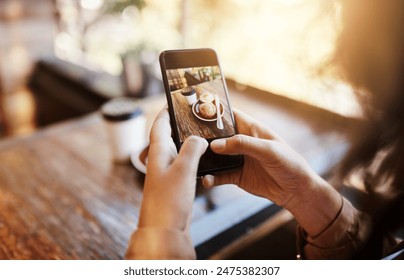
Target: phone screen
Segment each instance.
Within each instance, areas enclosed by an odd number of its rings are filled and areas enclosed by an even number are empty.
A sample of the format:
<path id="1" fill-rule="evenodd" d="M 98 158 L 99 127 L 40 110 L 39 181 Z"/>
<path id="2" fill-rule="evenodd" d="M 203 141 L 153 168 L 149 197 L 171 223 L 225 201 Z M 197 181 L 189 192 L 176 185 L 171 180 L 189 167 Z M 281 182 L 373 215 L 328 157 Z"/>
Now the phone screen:
<path id="1" fill-rule="evenodd" d="M 204 66 L 170 69 L 166 69 L 167 80 L 169 85 L 175 118 L 181 144 L 191 135 L 199 136 L 209 140 L 231 136 L 235 134 L 235 130 L 228 99 L 222 77 L 222 74 L 218 65 L 208 65 Z"/>
<path id="2" fill-rule="evenodd" d="M 192 49 L 188 50 L 175 50 L 163 52 L 160 56 L 160 62 L 169 108 L 174 141 L 179 150 L 183 143 L 190 135 L 195 135 L 206 139 L 210 142 L 218 138 L 225 138 L 235 135 L 237 131 L 229 101 L 226 86 L 216 54 L 212 49 Z M 240 155 L 223 155 L 215 154 L 209 147 L 201 158 L 198 169 L 198 176 L 204 175 L 237 168 L 243 165 L 243 157 Z"/>

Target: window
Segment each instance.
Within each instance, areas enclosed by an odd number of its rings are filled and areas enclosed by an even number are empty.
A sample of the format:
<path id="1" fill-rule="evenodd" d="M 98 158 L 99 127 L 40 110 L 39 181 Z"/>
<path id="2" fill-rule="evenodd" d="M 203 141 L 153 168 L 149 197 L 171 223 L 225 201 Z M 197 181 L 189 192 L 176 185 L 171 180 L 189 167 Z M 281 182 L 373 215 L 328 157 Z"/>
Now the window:
<path id="1" fill-rule="evenodd" d="M 338 27 L 339 23 L 335 14 L 337 7 L 335 1 L 313 0 L 274 0 L 270 1 L 256 0 L 224 0 L 220 1 L 210 0 L 150 0 L 144 2 L 145 6 L 140 9 L 135 5 L 129 5 L 118 15 L 104 17 L 86 30 L 85 40 L 88 56 L 109 71 L 117 74 L 120 70 L 120 61 L 119 54 L 127 49 L 143 46 L 160 51 L 166 49 L 204 47 L 214 48 L 219 55 L 225 76 L 246 84 L 318 106 L 341 114 L 355 116 L 360 115 L 359 107 L 350 88 L 335 76 L 319 77 L 317 73 L 319 65 L 332 54 L 335 41 L 338 35 Z M 67 35 L 63 33 L 64 38 L 62 46 L 66 46 Z M 93 13 L 84 7 L 84 13 Z M 107 4 L 112 1 L 96 0 Z M 136 3 L 140 1 L 126 1 Z"/>

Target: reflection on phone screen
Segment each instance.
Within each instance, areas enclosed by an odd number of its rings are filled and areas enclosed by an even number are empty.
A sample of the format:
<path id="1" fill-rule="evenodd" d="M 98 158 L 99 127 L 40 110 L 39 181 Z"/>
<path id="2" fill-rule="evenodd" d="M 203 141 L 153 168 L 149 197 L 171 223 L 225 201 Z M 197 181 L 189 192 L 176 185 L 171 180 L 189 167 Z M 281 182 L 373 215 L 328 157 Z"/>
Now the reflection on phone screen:
<path id="1" fill-rule="evenodd" d="M 170 89 L 173 106 L 181 144 L 188 136 L 195 135 L 208 139 L 213 139 L 227 137 L 234 135 L 235 131 L 233 123 L 222 77 L 219 66 L 210 66 L 173 69 L 167 70 L 167 77 Z"/>

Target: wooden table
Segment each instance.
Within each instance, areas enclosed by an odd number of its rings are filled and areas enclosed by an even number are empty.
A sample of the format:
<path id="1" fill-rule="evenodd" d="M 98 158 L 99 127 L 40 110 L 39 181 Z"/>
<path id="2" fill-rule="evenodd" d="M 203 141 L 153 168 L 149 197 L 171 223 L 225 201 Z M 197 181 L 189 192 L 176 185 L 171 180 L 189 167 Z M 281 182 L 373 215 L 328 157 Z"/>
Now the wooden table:
<path id="1" fill-rule="evenodd" d="M 13 138 L 0 142 L 0 259 L 119 259 L 123 257 L 130 235 L 136 227 L 142 195 L 143 176 L 131 166 L 113 164 L 111 158 L 101 117 L 97 114 L 92 114 L 86 117 L 52 126 L 25 138 Z M 163 99 L 159 98 L 153 101 L 148 109 L 148 126 L 165 103 Z"/>
<path id="2" fill-rule="evenodd" d="M 136 227 L 142 195 L 143 176 L 130 165 L 116 165 L 111 162 L 107 141 L 101 118 L 97 113 L 85 117 L 58 124 L 42 130 L 28 137 L 7 139 L 0 142 L 0 259 L 122 259 L 130 236 Z M 299 112 L 288 111 L 278 103 L 264 106 L 262 100 L 233 92 L 232 96 L 235 106 L 245 110 L 254 108 L 254 116 L 272 126 L 306 157 L 316 170 L 320 172 L 327 170 L 339 159 L 346 144 L 344 133 L 347 129 L 346 124 L 334 121 L 335 125 L 331 127 L 324 117 L 306 123 Z M 212 193 L 204 193 L 198 194 L 193 211 L 192 236 L 195 246 L 202 246 L 206 240 L 212 237 L 212 230 L 222 231 L 231 223 L 238 224 L 245 211 L 251 209 L 245 202 L 256 204 L 254 198 L 235 187 L 216 188 Z M 140 102 L 147 112 L 148 126 L 150 126 L 156 114 L 165 103 L 165 97 L 162 96 Z M 323 150 L 334 151 L 331 155 L 321 157 Z M 234 249 L 237 239 L 226 239 L 232 242 Z"/>

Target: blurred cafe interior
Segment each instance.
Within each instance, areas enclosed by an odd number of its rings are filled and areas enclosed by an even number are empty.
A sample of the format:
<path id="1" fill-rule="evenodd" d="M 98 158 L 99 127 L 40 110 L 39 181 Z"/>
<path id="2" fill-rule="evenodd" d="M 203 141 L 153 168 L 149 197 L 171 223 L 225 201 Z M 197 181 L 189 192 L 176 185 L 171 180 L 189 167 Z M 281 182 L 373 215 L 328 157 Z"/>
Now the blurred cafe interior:
<path id="1" fill-rule="evenodd" d="M 166 102 L 158 60 L 159 52 L 169 49 L 210 47 L 217 51 L 228 88 L 232 106 L 246 112 L 272 128 L 305 157 L 314 170 L 326 178 L 332 176 L 333 169 L 349 147 L 351 134 L 361 117 L 361 112 L 351 88 L 330 71 L 325 73 L 319 70 L 332 53 L 340 26 L 339 10 L 333 1 L 294 0 L 252 1 L 234 0 L 35 0 L 0 0 L 0 259 L 122 259 L 130 236 L 137 225 L 144 178 L 141 152 L 135 151 L 126 162 L 116 162 L 109 141 L 112 130 L 106 129 L 100 107 L 116 97 L 130 97 L 143 112 L 146 130 L 137 132 L 144 146 L 154 118 Z M 295 259 L 295 223 L 290 213 L 267 200 L 249 195 L 235 186 L 227 185 L 208 190 L 198 186 L 192 215 L 191 236 L 199 259 Z"/>

